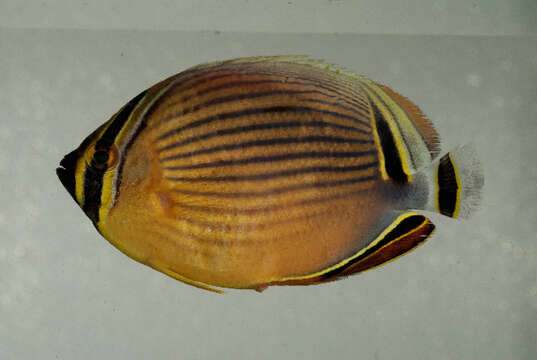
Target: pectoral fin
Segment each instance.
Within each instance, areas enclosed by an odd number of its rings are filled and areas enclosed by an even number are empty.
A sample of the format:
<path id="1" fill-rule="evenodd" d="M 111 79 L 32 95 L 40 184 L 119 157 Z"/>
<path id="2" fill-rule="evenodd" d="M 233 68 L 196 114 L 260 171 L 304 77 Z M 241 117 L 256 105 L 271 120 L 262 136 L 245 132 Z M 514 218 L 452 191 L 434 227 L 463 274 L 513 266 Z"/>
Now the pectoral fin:
<path id="1" fill-rule="evenodd" d="M 342 277 L 370 269 L 392 260 L 402 255 L 423 243 L 433 232 L 435 227 L 428 218 L 418 213 L 408 212 L 400 215 L 388 226 L 372 241 L 366 246 L 357 252 L 332 266 L 312 274 L 301 276 L 289 277 L 266 284 L 262 284 L 257 286 L 284 285 L 305 285 L 326 282 L 336 280 Z"/>

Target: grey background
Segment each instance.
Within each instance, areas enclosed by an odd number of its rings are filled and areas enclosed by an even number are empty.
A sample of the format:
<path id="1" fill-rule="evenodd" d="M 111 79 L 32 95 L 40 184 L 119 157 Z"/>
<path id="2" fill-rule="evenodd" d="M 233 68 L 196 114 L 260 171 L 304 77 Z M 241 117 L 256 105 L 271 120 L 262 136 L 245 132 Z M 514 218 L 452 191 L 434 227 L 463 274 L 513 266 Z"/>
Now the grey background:
<path id="1" fill-rule="evenodd" d="M 537 2 L 533 0 L 240 0 L 108 0 L 104 1 L 72 0 L 43 0 L 37 1 L 1 0 L 0 23 L 7 27 L 24 28 L 129 29 L 164 30 L 210 30 L 246 32 L 293 33 L 330 33 L 407 34 L 514 35 L 537 35 Z"/>
<path id="2" fill-rule="evenodd" d="M 259 20 L 252 30 L 270 33 L 245 33 L 252 19 L 226 22 L 211 9 L 205 23 L 194 23 L 196 11 L 180 12 L 180 6 L 152 12 L 166 19 L 172 9 L 178 18 L 204 29 L 217 29 L 225 31 L 163 31 L 154 16 L 131 17 L 135 7 L 116 8 L 112 15 L 102 10 L 103 20 L 96 6 L 73 2 L 77 15 L 52 13 L 60 7 L 55 3 L 0 2 L 0 139 L 0 359 L 149 359 L 357 359 L 536 359 L 537 349 L 537 144 L 537 38 L 528 12 L 535 10 L 534 2 L 494 2 L 474 16 L 481 21 L 467 21 L 466 6 L 456 2 L 441 11 L 438 29 L 425 12 L 420 23 L 410 10 L 402 16 L 413 21 L 386 22 L 389 31 L 379 31 L 383 20 L 371 25 L 370 32 L 397 32 L 400 26 L 407 35 L 379 34 L 329 34 L 347 26 L 355 32 L 367 32 L 342 23 L 348 21 L 349 2 L 332 1 L 322 6 L 344 6 L 343 10 L 329 10 L 324 21 L 278 20 L 292 27 L 264 29 L 274 8 L 258 12 Z M 385 266 L 342 281 L 318 286 L 269 288 L 263 293 L 232 290 L 221 296 L 184 285 L 127 258 L 101 238 L 58 181 L 53 171 L 62 157 L 134 95 L 164 77 L 201 62 L 250 55 L 298 53 L 324 59 L 387 84 L 416 102 L 435 124 L 442 137 L 444 151 L 467 142 L 475 142 L 486 172 L 482 207 L 469 221 L 456 221 L 429 213 L 438 230 L 432 238 L 416 251 Z M 390 8 L 385 1 L 376 7 L 363 10 L 375 14 Z M 256 5 L 238 0 L 247 15 Z M 358 14 L 367 0 L 355 3 L 354 11 Z M 485 19 L 501 21 L 492 27 Z M 448 22 L 453 24 L 451 31 L 444 31 Z M 499 36 L 475 36 L 488 32 Z"/>

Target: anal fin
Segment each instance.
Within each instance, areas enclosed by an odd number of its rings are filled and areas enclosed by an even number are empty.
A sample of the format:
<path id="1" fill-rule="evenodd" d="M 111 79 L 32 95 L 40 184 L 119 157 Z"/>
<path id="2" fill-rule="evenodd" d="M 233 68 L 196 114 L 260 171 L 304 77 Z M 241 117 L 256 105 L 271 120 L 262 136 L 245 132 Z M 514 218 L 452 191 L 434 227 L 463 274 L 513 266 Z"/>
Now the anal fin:
<path id="1" fill-rule="evenodd" d="M 422 244 L 431 235 L 435 228 L 434 224 L 425 216 L 415 212 L 406 212 L 396 217 L 389 225 L 385 227 L 377 237 L 366 246 L 357 252 L 332 266 L 312 274 L 302 276 L 288 277 L 265 284 L 257 285 L 259 286 L 284 285 L 308 285 L 332 281 L 360 272 L 371 269 L 393 260 Z"/>
<path id="2" fill-rule="evenodd" d="M 346 276 L 374 268 L 397 258 L 423 244 L 428 237 L 432 234 L 435 228 L 434 224 L 426 217 L 417 213 L 405 213 L 400 216 L 373 241 L 366 247 L 361 255 L 352 260 L 338 271 L 332 274 L 332 276 Z"/>

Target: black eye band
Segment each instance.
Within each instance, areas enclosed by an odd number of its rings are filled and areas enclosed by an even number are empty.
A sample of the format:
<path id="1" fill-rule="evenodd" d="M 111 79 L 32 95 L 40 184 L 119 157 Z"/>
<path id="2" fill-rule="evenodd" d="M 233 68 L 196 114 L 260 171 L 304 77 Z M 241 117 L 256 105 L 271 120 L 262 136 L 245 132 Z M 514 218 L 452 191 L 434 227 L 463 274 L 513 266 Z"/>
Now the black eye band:
<path id="1" fill-rule="evenodd" d="M 101 205 L 101 197 L 104 175 L 108 169 L 108 165 L 110 158 L 110 151 L 116 138 L 127 121 L 130 115 L 134 110 L 137 104 L 142 100 L 145 95 L 146 91 L 144 91 L 127 103 L 117 114 L 115 118 L 95 145 L 95 151 L 91 161 L 91 166 L 86 168 L 84 175 L 84 196 L 83 209 L 89 217 L 95 223 L 99 222 L 99 209 Z"/>

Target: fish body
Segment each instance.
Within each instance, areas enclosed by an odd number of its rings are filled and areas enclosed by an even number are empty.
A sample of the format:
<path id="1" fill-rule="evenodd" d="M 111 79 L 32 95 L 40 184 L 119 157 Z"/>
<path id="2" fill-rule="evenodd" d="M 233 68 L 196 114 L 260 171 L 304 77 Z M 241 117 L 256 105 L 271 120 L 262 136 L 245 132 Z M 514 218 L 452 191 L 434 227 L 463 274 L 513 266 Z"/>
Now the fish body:
<path id="1" fill-rule="evenodd" d="M 211 286 L 262 290 L 265 286 L 312 284 L 333 280 L 374 267 L 401 255 L 422 243 L 434 231 L 434 225 L 421 213 L 409 209 L 437 211 L 451 217 L 466 216 L 478 202 L 483 179 L 477 158 L 470 147 L 462 147 L 439 158 L 439 137 L 433 126 L 413 103 L 390 89 L 368 79 L 304 57 L 259 57 L 239 59 L 197 66 L 160 82 L 135 97 L 63 159 L 57 171 L 62 183 L 105 238 L 130 257 L 184 282 L 207 289 Z"/>

